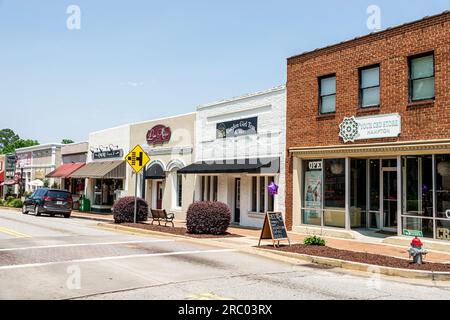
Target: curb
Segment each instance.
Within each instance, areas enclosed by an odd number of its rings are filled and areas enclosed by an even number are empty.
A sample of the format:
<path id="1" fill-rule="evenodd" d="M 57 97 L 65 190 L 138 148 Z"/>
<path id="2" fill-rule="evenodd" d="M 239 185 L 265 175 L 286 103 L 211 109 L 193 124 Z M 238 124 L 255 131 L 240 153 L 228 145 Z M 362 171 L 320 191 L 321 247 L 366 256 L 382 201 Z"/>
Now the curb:
<path id="1" fill-rule="evenodd" d="M 172 237 L 186 239 L 191 240 L 189 239 L 194 239 L 192 238 L 180 235 L 172 234 L 161 232 L 155 231 L 136 228 L 118 225 L 114 225 L 106 223 L 105 224 L 103 220 L 103 223 L 98 223 L 100 224 L 96 225 L 104 229 L 115 230 L 126 232 L 138 235 L 152 235 L 168 237 Z"/>
<path id="2" fill-rule="evenodd" d="M 270 258 L 280 260 L 280 257 L 287 258 L 288 263 L 289 262 L 301 260 L 307 262 L 332 267 L 356 271 L 360 271 L 368 273 L 374 273 L 405 278 L 420 279 L 425 279 L 435 281 L 450 281 L 450 272 L 441 272 L 393 268 L 356 262 L 323 257 L 294 253 L 270 250 L 258 248 L 252 248 L 255 254 L 258 254 Z"/>
<path id="3" fill-rule="evenodd" d="M 86 220 L 90 220 L 95 221 L 108 223 L 106 222 L 113 222 L 113 220 L 108 220 L 104 218 L 91 217 L 87 216 L 80 216 L 72 213 L 71 217 L 74 218 Z"/>

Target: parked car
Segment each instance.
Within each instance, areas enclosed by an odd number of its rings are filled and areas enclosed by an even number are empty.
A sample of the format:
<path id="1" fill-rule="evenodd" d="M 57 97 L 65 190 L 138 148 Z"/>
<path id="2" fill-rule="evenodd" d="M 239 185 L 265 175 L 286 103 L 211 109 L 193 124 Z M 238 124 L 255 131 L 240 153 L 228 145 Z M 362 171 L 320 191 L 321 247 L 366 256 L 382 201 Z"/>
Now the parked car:
<path id="1" fill-rule="evenodd" d="M 71 193 L 65 190 L 52 189 L 46 188 L 42 188 L 37 190 L 29 197 L 25 199 L 22 209 L 22 214 L 27 214 L 30 212 L 34 212 L 35 215 L 39 216 L 44 213 L 53 216 L 58 215 L 56 214 L 62 215 L 66 218 L 70 218 L 73 205 L 73 201 Z"/>

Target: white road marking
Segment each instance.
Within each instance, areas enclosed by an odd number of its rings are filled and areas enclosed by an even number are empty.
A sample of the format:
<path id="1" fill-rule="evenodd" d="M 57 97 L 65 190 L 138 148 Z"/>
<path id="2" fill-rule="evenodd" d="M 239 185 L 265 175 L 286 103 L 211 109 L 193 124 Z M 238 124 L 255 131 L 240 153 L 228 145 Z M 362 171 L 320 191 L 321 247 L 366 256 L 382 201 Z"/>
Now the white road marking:
<path id="1" fill-rule="evenodd" d="M 108 261 L 117 260 L 121 260 L 139 258 L 161 257 L 164 256 L 188 255 L 203 254 L 214 253 L 218 253 L 235 252 L 239 250 L 235 249 L 220 249 L 218 250 L 204 250 L 186 251 L 172 252 L 160 253 L 135 255 L 119 256 L 106 257 L 96 258 L 82 259 L 62 261 L 42 263 L 29 264 L 15 265 L 1 266 L 0 271 L 7 270 L 17 269 L 22 268 L 27 268 L 48 266 L 64 264 L 70 264 L 92 262 Z"/>
<path id="2" fill-rule="evenodd" d="M 40 246 L 24 247 L 14 248 L 10 248 L 0 249 L 0 253 L 1 252 L 20 251 L 23 250 L 44 249 L 55 248 L 78 247 L 89 246 L 116 245 L 125 244 L 131 244 L 152 243 L 169 242 L 173 242 L 176 240 L 160 240 L 135 241 L 113 242 L 88 243 L 74 244 L 66 244 L 56 245 Z"/>

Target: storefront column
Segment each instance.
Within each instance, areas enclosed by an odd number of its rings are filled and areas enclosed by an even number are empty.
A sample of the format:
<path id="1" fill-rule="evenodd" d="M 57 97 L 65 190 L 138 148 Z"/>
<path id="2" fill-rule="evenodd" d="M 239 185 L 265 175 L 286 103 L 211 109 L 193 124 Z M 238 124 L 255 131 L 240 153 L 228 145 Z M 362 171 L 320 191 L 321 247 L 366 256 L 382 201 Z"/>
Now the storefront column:
<path id="1" fill-rule="evenodd" d="M 292 190 L 292 220 L 293 226 L 297 226 L 301 225 L 301 211 L 302 195 L 303 197 L 302 190 L 302 160 L 294 155 L 293 158 L 293 176 L 292 183 L 293 181 Z"/>
<path id="2" fill-rule="evenodd" d="M 345 229 L 347 230 L 351 230 L 351 226 L 350 207 L 350 193 L 351 187 L 350 189 L 351 180 L 350 182 L 351 176 L 351 165 L 350 158 L 345 158 Z"/>
<path id="3" fill-rule="evenodd" d="M 402 187 L 403 182 L 402 179 L 402 157 L 398 155 L 397 160 L 397 223 L 398 235 L 400 236 L 403 234 L 402 229 L 402 202 L 403 198 Z"/>

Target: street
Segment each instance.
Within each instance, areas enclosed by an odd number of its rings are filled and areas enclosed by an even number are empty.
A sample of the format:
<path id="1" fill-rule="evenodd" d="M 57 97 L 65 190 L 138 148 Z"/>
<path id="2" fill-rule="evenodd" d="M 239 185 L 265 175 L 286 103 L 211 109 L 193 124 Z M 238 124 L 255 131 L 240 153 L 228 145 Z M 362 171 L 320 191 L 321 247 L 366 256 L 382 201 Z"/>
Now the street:
<path id="1" fill-rule="evenodd" d="M 427 282 L 409 283 L 403 280 L 364 275 L 303 264 L 294 265 L 221 247 L 213 247 L 202 244 L 201 240 L 194 242 L 172 237 L 140 236 L 104 230 L 98 227 L 98 222 L 78 219 L 51 218 L 46 216 L 23 215 L 16 211 L 0 209 L 0 299 L 191 299 L 195 300 L 212 299 L 403 299 L 411 300 L 430 299 L 450 299 L 450 284 Z"/>

